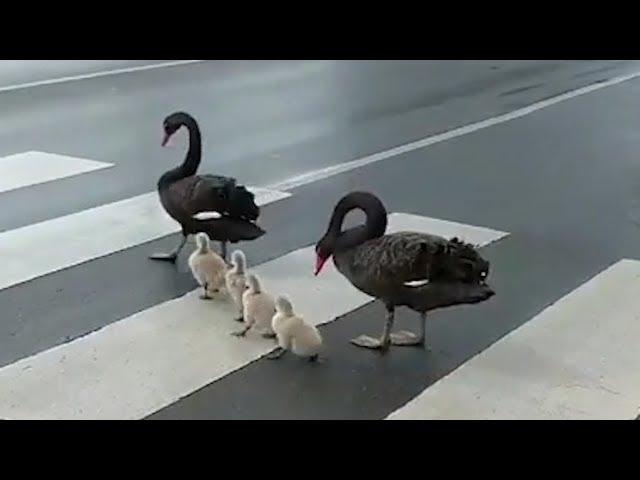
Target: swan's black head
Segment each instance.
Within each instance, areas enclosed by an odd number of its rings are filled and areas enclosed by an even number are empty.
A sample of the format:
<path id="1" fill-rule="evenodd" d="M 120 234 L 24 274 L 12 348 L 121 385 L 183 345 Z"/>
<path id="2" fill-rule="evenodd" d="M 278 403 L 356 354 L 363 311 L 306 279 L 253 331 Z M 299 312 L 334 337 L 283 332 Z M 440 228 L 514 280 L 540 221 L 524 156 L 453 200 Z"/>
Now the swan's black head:
<path id="1" fill-rule="evenodd" d="M 163 148 L 172 136 L 183 126 L 190 122 L 196 122 L 189 114 L 182 112 L 177 112 L 167 116 L 163 122 L 164 137 L 162 143 Z"/>
<path id="2" fill-rule="evenodd" d="M 369 192 L 361 191 L 355 191 L 349 193 L 341 198 L 334 208 L 326 233 L 316 245 L 316 263 L 314 275 L 318 275 L 326 262 L 335 252 L 354 247 L 370 239 L 381 237 L 385 233 L 387 225 L 387 212 L 381 200 L 375 195 Z M 359 209 L 365 212 L 366 218 L 365 224 L 342 232 L 342 227 L 345 216 L 354 209 Z"/>
<path id="3" fill-rule="evenodd" d="M 490 263 L 482 257 L 474 246 L 463 242 L 457 238 L 453 238 L 447 244 L 443 251 L 434 262 L 434 265 L 430 277 L 430 281 L 460 282 L 470 284 L 484 284 L 489 274 Z"/>

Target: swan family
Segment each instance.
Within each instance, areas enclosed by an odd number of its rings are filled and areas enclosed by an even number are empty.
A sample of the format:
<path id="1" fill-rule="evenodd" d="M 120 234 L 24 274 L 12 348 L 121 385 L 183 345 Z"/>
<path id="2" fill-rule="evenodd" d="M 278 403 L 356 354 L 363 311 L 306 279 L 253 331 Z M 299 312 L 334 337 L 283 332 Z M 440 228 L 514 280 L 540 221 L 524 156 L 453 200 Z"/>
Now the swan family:
<path id="1" fill-rule="evenodd" d="M 427 312 L 462 304 L 478 304 L 491 298 L 495 293 L 487 284 L 490 264 L 478 252 L 476 247 L 459 239 L 414 232 L 386 233 L 388 216 L 382 201 L 371 192 L 352 191 L 337 201 L 326 230 L 315 246 L 315 275 L 319 275 L 328 260 L 332 259 L 337 270 L 353 287 L 383 303 L 387 312 L 383 330 L 379 338 L 363 335 L 351 340 L 352 345 L 386 352 L 390 346 L 425 346 Z M 312 360 L 317 359 L 322 343 L 322 337 L 316 328 L 295 312 L 292 302 L 284 293 L 274 296 L 266 290 L 257 276 L 248 271 L 244 253 L 240 250 L 233 251 L 231 264 L 227 260 L 227 244 L 255 240 L 266 233 L 257 223 L 261 213 L 253 193 L 231 177 L 197 174 L 202 154 L 201 134 L 196 120 L 184 111 L 167 116 L 163 123 L 164 134 L 163 147 L 180 128 L 186 128 L 189 135 L 189 147 L 181 165 L 164 173 L 157 184 L 160 201 L 165 210 L 181 227 L 182 239 L 172 252 L 153 254 L 150 259 L 175 262 L 189 235 L 196 235 L 197 248 L 188 259 L 194 278 L 203 289 L 202 300 L 211 300 L 213 294 L 224 290 L 235 304 L 238 314 L 237 320 L 244 323 L 243 329 L 233 334 L 242 338 L 249 330 L 259 330 L 264 338 L 276 339 L 277 349 L 267 358 L 278 359 L 287 351 Z M 408 331 L 393 332 L 395 308 L 403 306 L 419 314 L 419 334 Z M 365 224 L 343 230 L 343 222 L 347 214 L 356 209 L 363 211 L 366 217 Z M 211 249 L 210 241 L 220 242 L 220 255 Z M 216 218 L 200 219 L 199 213 L 216 213 Z"/>

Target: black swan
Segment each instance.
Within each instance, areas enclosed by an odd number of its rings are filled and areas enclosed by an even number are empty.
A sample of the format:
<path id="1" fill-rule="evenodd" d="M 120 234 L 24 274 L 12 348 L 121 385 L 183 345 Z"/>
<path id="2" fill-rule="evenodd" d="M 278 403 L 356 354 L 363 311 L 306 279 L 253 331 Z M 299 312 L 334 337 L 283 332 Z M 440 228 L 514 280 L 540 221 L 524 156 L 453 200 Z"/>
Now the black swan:
<path id="1" fill-rule="evenodd" d="M 316 246 L 316 259 L 315 276 L 319 273 L 327 260 L 332 257 L 337 270 L 359 290 L 383 302 L 388 313 L 384 330 L 380 340 L 363 335 L 350 342 L 356 345 L 367 348 L 387 350 L 390 345 L 425 345 L 426 312 L 439 308 L 463 304 L 475 304 L 485 301 L 495 294 L 486 282 L 490 264 L 480 256 L 474 247 L 455 238 L 450 240 L 438 236 L 412 232 L 402 232 L 385 235 L 387 224 L 387 212 L 383 204 L 375 195 L 365 192 L 352 192 L 341 199 L 334 209 L 327 231 Z M 420 336 L 406 331 L 391 334 L 396 306 L 405 306 L 419 313 L 421 319 Z M 366 224 L 342 231 L 342 225 L 346 214 L 354 209 L 362 209 L 366 216 Z M 416 282 L 420 285 L 409 285 Z"/>
<path id="2" fill-rule="evenodd" d="M 161 203 L 168 214 L 182 226 L 182 238 L 178 246 L 171 252 L 151 255 L 152 259 L 174 262 L 184 245 L 189 234 L 206 233 L 210 239 L 221 242 L 222 259 L 227 260 L 227 242 L 236 243 L 243 240 L 253 240 L 262 236 L 266 232 L 254 223 L 261 211 L 255 202 L 254 194 L 241 185 L 237 185 L 235 178 L 213 175 L 195 175 L 201 160 L 201 137 L 199 128 L 194 118 L 183 112 L 177 112 L 167 117 L 163 122 L 164 134 L 162 145 L 164 147 L 172 135 L 183 126 L 189 130 L 189 148 L 184 161 L 180 166 L 168 171 L 161 176 L 157 185 Z M 221 217 L 205 220 L 199 220 L 193 216 L 203 212 L 217 212 Z"/>

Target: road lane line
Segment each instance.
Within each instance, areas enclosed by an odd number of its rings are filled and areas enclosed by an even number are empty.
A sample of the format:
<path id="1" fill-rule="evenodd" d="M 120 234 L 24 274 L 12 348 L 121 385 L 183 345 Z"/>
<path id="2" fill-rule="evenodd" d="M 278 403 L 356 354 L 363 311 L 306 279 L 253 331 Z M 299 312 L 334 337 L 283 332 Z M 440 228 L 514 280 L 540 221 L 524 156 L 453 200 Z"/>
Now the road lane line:
<path id="1" fill-rule="evenodd" d="M 530 114 L 570 99 L 638 78 L 640 75 L 640 71 L 632 74 L 621 76 L 602 82 L 596 83 L 567 92 L 532 104 L 516 110 L 444 132 L 360 158 L 315 170 L 291 177 L 279 182 L 274 183 L 268 187 L 275 190 L 288 191 L 306 185 L 343 173 L 439 143 L 453 139 L 487 128 L 526 116 Z"/>
<path id="2" fill-rule="evenodd" d="M 180 60 L 155 64 L 123 68 L 69 76 L 11 85 L 0 87 L 0 93 L 9 92 L 42 86 L 46 86 L 60 84 L 69 82 L 110 76 L 128 73 L 132 73 L 186 65 L 203 62 L 206 60 Z"/>

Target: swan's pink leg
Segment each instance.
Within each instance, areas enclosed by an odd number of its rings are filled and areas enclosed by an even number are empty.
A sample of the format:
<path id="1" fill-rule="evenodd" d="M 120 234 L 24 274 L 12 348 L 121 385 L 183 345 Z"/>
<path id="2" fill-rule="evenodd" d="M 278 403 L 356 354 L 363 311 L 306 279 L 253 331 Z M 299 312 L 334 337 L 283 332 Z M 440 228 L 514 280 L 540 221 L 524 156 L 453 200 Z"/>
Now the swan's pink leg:
<path id="1" fill-rule="evenodd" d="M 382 351 L 387 351 L 391 343 L 391 331 L 394 321 L 394 306 L 391 305 L 387 305 L 387 315 L 384 328 L 383 333 L 380 339 L 376 339 L 365 335 L 363 335 L 351 340 L 351 343 L 357 346 L 365 348 L 381 350 Z"/>

